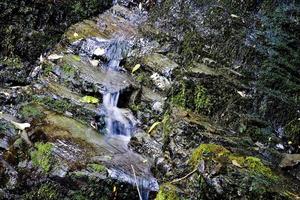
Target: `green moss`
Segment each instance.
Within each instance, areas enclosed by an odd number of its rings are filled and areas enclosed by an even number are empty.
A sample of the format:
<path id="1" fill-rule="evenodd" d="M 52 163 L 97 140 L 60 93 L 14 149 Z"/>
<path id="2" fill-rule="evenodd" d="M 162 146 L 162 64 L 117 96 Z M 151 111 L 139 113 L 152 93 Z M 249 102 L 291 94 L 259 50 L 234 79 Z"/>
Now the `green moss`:
<path id="1" fill-rule="evenodd" d="M 36 150 L 32 152 L 31 153 L 31 158 L 33 165 L 34 165 L 41 168 L 44 172 L 48 172 L 50 170 L 52 163 L 52 157 L 51 152 L 53 145 L 50 143 L 36 143 L 35 146 Z"/>
<path id="2" fill-rule="evenodd" d="M 197 148 L 195 149 L 189 161 L 190 165 L 194 167 L 198 167 L 197 166 L 202 159 L 205 159 L 206 155 L 209 155 L 210 157 L 217 158 L 230 153 L 231 152 L 222 146 L 214 144 L 202 144 Z"/>
<path id="3" fill-rule="evenodd" d="M 55 200 L 59 199 L 59 193 L 57 189 L 57 188 L 52 185 L 48 183 L 42 185 L 38 188 L 37 189 L 25 194 L 25 195 L 22 196 L 22 199 L 27 200 Z"/>
<path id="4" fill-rule="evenodd" d="M 184 82 L 180 82 L 180 87 L 179 91 L 176 95 L 172 96 L 172 103 L 184 108 L 186 107 L 186 87 Z"/>
<path id="5" fill-rule="evenodd" d="M 40 118 L 44 115 L 43 114 L 38 107 L 37 107 L 33 105 L 26 105 L 22 107 L 20 111 L 21 116 L 26 119 L 31 118 Z"/>
<path id="6" fill-rule="evenodd" d="M 243 163 L 245 167 L 251 171 L 262 175 L 271 179 L 272 180 L 277 180 L 277 176 L 275 176 L 270 168 L 264 165 L 260 159 L 255 157 L 249 156 L 250 157 L 246 157 L 244 163 Z"/>
<path id="7" fill-rule="evenodd" d="M 203 109 L 208 108 L 208 107 L 210 104 L 210 99 L 207 94 L 207 90 L 202 86 L 201 85 L 196 87 L 194 102 L 196 111 L 198 111 L 198 112 L 202 110 Z"/>
<path id="8" fill-rule="evenodd" d="M 176 187 L 171 184 L 167 183 L 162 185 L 161 185 L 158 193 L 155 199 L 156 200 L 179 200 L 179 199 L 178 195 L 176 191 Z"/>
<path id="9" fill-rule="evenodd" d="M 106 167 L 104 165 L 98 164 L 92 163 L 94 164 L 88 164 L 88 167 L 92 169 L 94 171 L 100 173 L 106 172 Z"/>
<path id="10" fill-rule="evenodd" d="M 192 167 L 196 168 L 201 160 L 213 159 L 218 160 L 218 158 L 225 158 L 222 160 L 227 160 L 231 165 L 234 161 L 234 163 L 247 170 L 251 173 L 261 175 L 266 178 L 270 181 L 274 181 L 278 179 L 278 178 L 272 171 L 269 167 L 265 166 L 259 158 L 253 157 L 252 156 L 244 157 L 239 155 L 235 155 L 233 154 L 223 146 L 214 144 L 202 144 L 197 148 L 195 149 L 189 161 L 189 163 Z"/>

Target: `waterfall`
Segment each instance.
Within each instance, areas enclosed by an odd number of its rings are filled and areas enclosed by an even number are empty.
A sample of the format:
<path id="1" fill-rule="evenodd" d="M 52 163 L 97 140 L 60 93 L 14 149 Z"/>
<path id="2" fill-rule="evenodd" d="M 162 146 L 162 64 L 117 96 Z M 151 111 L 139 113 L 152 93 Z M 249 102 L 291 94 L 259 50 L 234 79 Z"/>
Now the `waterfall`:
<path id="1" fill-rule="evenodd" d="M 121 109 L 117 107 L 117 105 L 119 98 L 120 92 L 116 92 L 114 93 L 107 93 L 103 95 L 103 104 L 106 114 L 105 118 L 106 126 L 107 131 L 108 135 L 118 135 L 131 136 L 131 134 L 134 130 L 135 124 L 135 120 L 133 116 L 127 111 L 125 109 Z"/>
<path id="2" fill-rule="evenodd" d="M 136 123 L 136 121 L 130 111 L 126 110 L 127 109 L 118 108 L 118 103 L 121 90 L 116 92 L 111 92 L 103 93 L 103 105 L 105 113 L 105 120 L 107 133 L 109 136 L 116 135 L 121 135 L 130 137 L 134 130 Z M 126 41 L 119 39 L 112 41 L 109 46 L 106 50 L 105 54 L 108 59 L 108 63 L 106 65 L 107 71 L 118 71 L 123 69 L 119 66 L 122 59 L 126 53 L 128 49 L 128 44 Z"/>

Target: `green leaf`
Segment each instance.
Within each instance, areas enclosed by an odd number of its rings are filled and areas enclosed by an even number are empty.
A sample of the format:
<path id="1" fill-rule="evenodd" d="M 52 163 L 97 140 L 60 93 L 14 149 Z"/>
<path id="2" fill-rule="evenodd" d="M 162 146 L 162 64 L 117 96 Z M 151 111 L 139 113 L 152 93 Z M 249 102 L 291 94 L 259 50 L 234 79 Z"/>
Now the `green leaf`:
<path id="1" fill-rule="evenodd" d="M 160 122 L 155 122 L 155 124 L 154 122 L 148 131 L 148 135 L 149 134 L 160 124 L 162 123 Z"/>
<path id="2" fill-rule="evenodd" d="M 132 74 L 138 70 L 141 66 L 140 64 L 136 64 L 132 70 Z"/>
<path id="3" fill-rule="evenodd" d="M 80 56 L 76 55 L 73 55 L 72 58 L 76 61 L 78 62 L 81 61 L 81 60 Z"/>
<path id="4" fill-rule="evenodd" d="M 84 103 L 90 103 L 95 104 L 99 103 L 99 99 L 96 98 L 91 96 L 85 96 L 81 98 L 80 101 Z"/>

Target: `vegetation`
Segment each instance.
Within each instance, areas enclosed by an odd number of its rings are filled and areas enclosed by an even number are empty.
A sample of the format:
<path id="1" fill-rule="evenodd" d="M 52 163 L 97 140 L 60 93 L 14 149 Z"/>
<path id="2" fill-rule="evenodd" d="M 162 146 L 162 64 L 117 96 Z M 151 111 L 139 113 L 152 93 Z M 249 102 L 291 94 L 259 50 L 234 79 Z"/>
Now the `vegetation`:
<path id="1" fill-rule="evenodd" d="M 41 168 L 44 172 L 49 172 L 53 163 L 52 159 L 52 155 L 51 153 L 53 145 L 50 143 L 37 143 L 36 142 L 35 147 L 37 149 L 32 152 L 31 153 L 31 158 L 33 165 L 34 165 Z"/>

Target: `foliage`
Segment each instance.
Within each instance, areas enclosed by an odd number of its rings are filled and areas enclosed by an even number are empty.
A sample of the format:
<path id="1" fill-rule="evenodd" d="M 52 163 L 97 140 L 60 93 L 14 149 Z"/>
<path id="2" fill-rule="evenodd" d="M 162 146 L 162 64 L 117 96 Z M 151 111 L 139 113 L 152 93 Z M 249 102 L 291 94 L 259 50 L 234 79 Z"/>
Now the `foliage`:
<path id="1" fill-rule="evenodd" d="M 52 163 L 52 157 L 51 153 L 53 145 L 50 143 L 37 143 L 36 142 L 35 147 L 37 149 L 32 152 L 31 153 L 31 159 L 34 165 L 40 167 L 44 172 L 48 172 L 50 170 Z"/>

